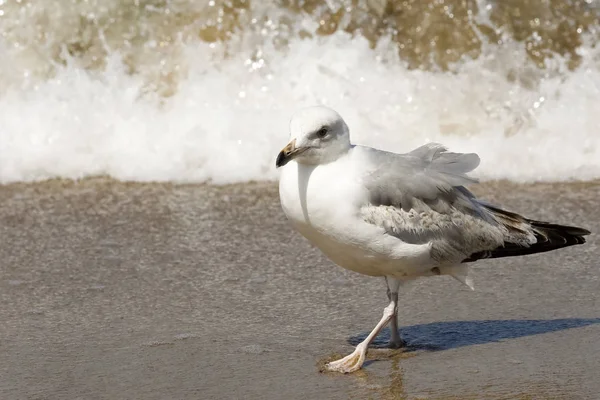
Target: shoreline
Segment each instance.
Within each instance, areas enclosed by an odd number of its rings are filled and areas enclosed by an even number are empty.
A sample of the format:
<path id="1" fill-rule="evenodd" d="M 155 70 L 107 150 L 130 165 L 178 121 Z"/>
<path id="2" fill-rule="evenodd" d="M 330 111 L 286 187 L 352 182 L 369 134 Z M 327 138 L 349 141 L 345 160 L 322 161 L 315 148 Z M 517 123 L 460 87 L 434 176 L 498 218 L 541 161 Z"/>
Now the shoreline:
<path id="1" fill-rule="evenodd" d="M 593 232 L 584 245 L 518 259 L 501 259 L 475 263 L 472 269 L 475 291 L 467 290 L 450 278 L 419 279 L 400 293 L 400 331 L 410 348 L 394 352 L 384 349 L 370 349 L 366 368 L 348 377 L 319 372 L 319 365 L 336 353 L 345 354 L 373 326 L 386 303 L 384 282 L 337 268 L 290 227 L 281 210 L 275 181 L 224 185 L 121 182 L 90 178 L 75 182 L 61 180 L 0 186 L 0 316 L 1 398 L 180 398 L 321 398 L 338 399 L 375 397 L 388 399 L 541 398 L 562 399 L 593 398 L 600 390 L 594 371 L 600 370 L 600 344 L 596 339 L 600 333 L 600 273 L 598 269 L 600 182 L 517 184 L 491 181 L 468 187 L 477 195 L 532 218 L 582 226 Z"/>

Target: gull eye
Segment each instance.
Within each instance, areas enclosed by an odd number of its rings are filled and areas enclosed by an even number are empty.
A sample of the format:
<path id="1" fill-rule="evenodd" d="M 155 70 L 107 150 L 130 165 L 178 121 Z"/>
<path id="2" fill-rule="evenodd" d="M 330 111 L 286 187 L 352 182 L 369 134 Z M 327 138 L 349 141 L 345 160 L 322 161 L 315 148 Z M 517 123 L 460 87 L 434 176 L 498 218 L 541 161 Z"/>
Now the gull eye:
<path id="1" fill-rule="evenodd" d="M 328 132 L 327 128 L 326 127 L 322 127 L 316 132 L 316 136 L 319 138 L 323 138 L 327 136 Z"/>

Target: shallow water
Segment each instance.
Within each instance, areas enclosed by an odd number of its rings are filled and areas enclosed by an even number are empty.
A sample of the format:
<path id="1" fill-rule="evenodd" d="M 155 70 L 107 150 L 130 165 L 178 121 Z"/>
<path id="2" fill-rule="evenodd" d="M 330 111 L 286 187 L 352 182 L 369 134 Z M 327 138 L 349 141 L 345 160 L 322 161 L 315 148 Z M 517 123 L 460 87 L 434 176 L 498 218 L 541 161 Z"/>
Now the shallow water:
<path id="1" fill-rule="evenodd" d="M 314 399 L 379 398 L 394 399 L 596 399 L 600 388 L 599 310 L 598 239 L 593 234 L 586 245 L 518 259 L 491 260 L 474 264 L 474 293 L 447 277 L 437 277 L 410 284 L 400 295 L 400 330 L 409 347 L 398 352 L 375 348 L 369 351 L 370 362 L 360 373 L 343 376 L 319 372 L 319 366 L 335 354 L 344 354 L 375 325 L 386 302 L 384 282 L 336 268 L 288 226 L 279 204 L 273 184 L 250 184 L 226 186 L 119 183 L 111 180 L 86 180 L 76 183 L 60 181 L 0 186 L 0 353 L 0 399 L 36 398 L 159 399 L 265 398 Z M 478 195 L 539 219 L 584 226 L 594 232 L 600 231 L 597 203 L 600 183 L 515 185 L 503 182 L 486 184 L 473 188 Z"/>

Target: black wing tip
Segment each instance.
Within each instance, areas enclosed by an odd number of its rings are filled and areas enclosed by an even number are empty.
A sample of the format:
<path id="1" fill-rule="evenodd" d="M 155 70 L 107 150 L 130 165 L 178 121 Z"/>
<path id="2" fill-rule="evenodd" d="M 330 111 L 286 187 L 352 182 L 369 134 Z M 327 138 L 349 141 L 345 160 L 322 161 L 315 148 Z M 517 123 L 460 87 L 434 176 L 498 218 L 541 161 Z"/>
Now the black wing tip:
<path id="1" fill-rule="evenodd" d="M 501 246 L 493 250 L 483 251 L 472 254 L 461 262 L 463 263 L 476 261 L 481 259 L 509 257 L 514 256 L 521 256 L 551 251 L 575 245 L 581 245 L 586 243 L 585 236 L 590 235 L 590 231 L 583 228 L 571 226 L 554 224 L 538 221 L 530 220 L 526 220 L 534 230 L 537 242 L 528 247 L 521 246 L 514 243 L 506 242 Z"/>
<path id="2" fill-rule="evenodd" d="M 556 231 L 557 233 L 561 233 L 572 236 L 584 236 L 591 235 L 592 232 L 584 228 L 573 226 L 556 224 L 540 221 L 526 219 L 527 223 L 529 223 L 532 227 L 537 228 L 543 231 Z"/>

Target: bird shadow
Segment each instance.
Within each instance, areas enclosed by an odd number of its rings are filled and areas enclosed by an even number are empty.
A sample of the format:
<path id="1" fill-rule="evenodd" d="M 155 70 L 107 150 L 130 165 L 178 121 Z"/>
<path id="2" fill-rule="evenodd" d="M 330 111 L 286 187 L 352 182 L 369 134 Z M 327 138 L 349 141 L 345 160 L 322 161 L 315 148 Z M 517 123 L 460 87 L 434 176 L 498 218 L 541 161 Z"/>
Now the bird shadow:
<path id="1" fill-rule="evenodd" d="M 538 320 L 486 320 L 439 322 L 409 326 L 400 328 L 400 334 L 405 344 L 404 351 L 408 352 L 420 350 L 431 351 L 440 351 L 467 346 L 497 342 L 505 340 L 553 332 L 592 325 L 600 323 L 600 318 L 583 319 L 579 318 L 566 318 L 562 319 Z M 386 348 L 390 337 L 390 330 L 386 327 L 371 344 L 371 348 Z M 368 333 L 351 336 L 348 340 L 351 345 L 356 345 L 366 338 Z"/>

